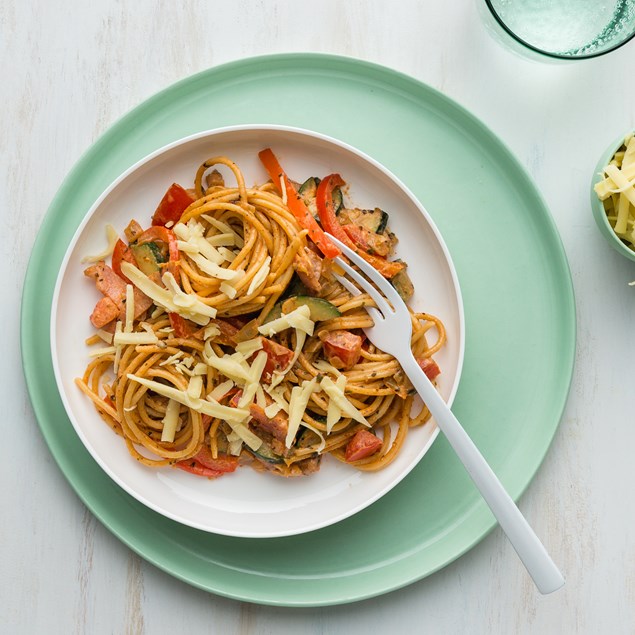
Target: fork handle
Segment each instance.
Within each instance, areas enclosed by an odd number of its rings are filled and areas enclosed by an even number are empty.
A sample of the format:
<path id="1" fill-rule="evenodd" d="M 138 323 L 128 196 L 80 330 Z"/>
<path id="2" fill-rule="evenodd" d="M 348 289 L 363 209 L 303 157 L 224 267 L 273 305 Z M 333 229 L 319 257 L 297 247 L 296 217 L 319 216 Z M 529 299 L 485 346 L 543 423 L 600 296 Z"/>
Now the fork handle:
<path id="1" fill-rule="evenodd" d="M 480 452 L 440 395 L 410 353 L 403 356 L 400 360 L 403 369 L 426 404 L 437 424 L 448 440 L 513 546 L 541 593 L 547 594 L 557 590 L 564 585 L 564 578 L 539 539 Z"/>

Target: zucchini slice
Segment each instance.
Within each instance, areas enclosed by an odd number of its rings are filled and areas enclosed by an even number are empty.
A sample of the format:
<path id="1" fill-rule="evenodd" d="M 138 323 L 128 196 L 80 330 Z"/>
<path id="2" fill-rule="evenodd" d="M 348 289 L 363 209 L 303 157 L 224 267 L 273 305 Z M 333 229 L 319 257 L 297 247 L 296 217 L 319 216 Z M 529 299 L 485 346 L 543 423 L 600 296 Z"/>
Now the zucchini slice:
<path id="1" fill-rule="evenodd" d="M 264 462 L 272 464 L 280 464 L 284 462 L 283 457 L 279 455 L 274 452 L 270 445 L 263 441 L 258 450 L 253 450 L 244 444 L 244 448 L 247 450 L 257 458 Z"/>
<path id="2" fill-rule="evenodd" d="M 282 316 L 284 308 L 284 314 L 289 313 L 299 307 L 304 305 L 309 307 L 310 311 L 310 318 L 313 322 L 328 320 L 341 316 L 339 309 L 329 302 L 321 298 L 310 296 L 296 295 L 298 296 L 292 296 L 275 304 L 271 311 L 266 318 L 264 324 Z"/>
<path id="3" fill-rule="evenodd" d="M 389 280 L 402 299 L 407 303 L 412 297 L 414 293 L 414 286 L 407 272 L 407 268 L 404 268 Z"/>
<path id="4" fill-rule="evenodd" d="M 339 216 L 341 220 L 358 225 L 378 234 L 383 234 L 387 227 L 389 216 L 386 212 L 378 208 L 372 210 L 355 208 L 350 210 L 349 208 L 340 210 Z"/>
<path id="5" fill-rule="evenodd" d="M 142 244 L 131 244 L 130 248 L 140 270 L 143 273 L 148 276 L 160 270 L 160 264 L 166 262 L 163 252 L 155 242 L 147 242 Z"/>

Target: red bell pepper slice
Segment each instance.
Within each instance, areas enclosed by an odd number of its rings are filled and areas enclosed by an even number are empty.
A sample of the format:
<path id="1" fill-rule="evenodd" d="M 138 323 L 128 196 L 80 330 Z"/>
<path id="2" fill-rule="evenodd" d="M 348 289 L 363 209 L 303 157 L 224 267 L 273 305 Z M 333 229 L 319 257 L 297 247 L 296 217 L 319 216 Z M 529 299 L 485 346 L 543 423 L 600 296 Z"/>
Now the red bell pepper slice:
<path id="1" fill-rule="evenodd" d="M 173 183 L 166 192 L 155 211 L 152 218 L 152 226 L 164 226 L 168 223 L 177 223 L 180 219 L 183 213 L 195 199 L 190 193 L 177 183 Z"/>
<path id="2" fill-rule="evenodd" d="M 175 467 L 194 474 L 211 478 L 219 477 L 226 473 L 230 473 L 236 470 L 239 464 L 238 457 L 223 454 L 219 454 L 216 459 L 212 456 L 211 452 L 207 446 L 203 446 L 195 456 L 185 460 L 177 462 L 174 466 Z"/>
<path id="3" fill-rule="evenodd" d="M 384 258 L 371 254 L 359 248 L 351 239 L 337 218 L 334 207 L 332 193 L 335 188 L 343 186 L 345 182 L 339 174 L 332 174 L 321 180 L 316 193 L 316 204 L 321 224 L 324 229 L 353 250 L 376 269 L 385 277 L 390 279 L 405 267 L 403 263 L 389 261 Z"/>
<path id="4" fill-rule="evenodd" d="M 303 229 L 308 230 L 308 236 L 313 241 L 326 258 L 333 258 L 341 254 L 340 250 L 328 238 L 322 229 L 310 213 L 305 204 L 279 163 L 276 157 L 269 147 L 259 153 L 259 157 L 276 187 L 282 194 L 280 181 L 282 180 L 287 198 L 287 205 Z"/>
<path id="5" fill-rule="evenodd" d="M 115 273 L 128 283 L 130 282 L 121 270 L 121 262 L 127 262 L 135 266 L 136 264 L 134 257 L 129 247 L 120 238 L 115 245 L 112 257 L 112 268 Z"/>

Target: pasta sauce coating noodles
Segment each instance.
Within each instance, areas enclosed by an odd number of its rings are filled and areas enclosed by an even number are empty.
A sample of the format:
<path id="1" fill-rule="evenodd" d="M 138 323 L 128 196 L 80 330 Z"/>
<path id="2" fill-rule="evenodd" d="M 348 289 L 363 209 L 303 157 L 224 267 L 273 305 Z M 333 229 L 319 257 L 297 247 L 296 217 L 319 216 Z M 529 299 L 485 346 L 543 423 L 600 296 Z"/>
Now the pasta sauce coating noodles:
<path id="1" fill-rule="evenodd" d="M 76 384 L 93 402 L 102 419 L 123 439 L 131 456 L 146 466 L 160 468 L 169 466 L 212 479 L 244 465 L 285 477 L 315 473 L 326 455 L 362 471 L 380 470 L 394 460 L 407 440 L 409 427 L 422 425 L 430 418 L 426 405 L 414 404 L 414 392 L 396 360 L 367 341 L 363 329 L 373 324 L 364 307 L 374 305 L 368 294 L 353 296 L 333 277 L 334 265 L 329 255 L 337 250 L 323 230 L 338 233 L 391 281 L 406 301 L 414 291 L 404 262 L 391 259 L 397 238 L 390 232 L 388 214 L 381 209 L 364 210 L 349 206 L 342 192 L 343 179 L 338 175 L 311 177 L 299 185 L 290 180 L 269 148 L 259 154 L 272 179 L 248 188 L 239 167 L 227 157 L 216 157 L 201 163 L 190 190 L 173 183 L 155 210 L 149 228 L 132 219 L 114 248 L 110 263 L 99 259 L 83 271 L 102 294 L 90 318 L 97 331 L 88 341 L 91 360 Z M 445 330 L 440 318 L 411 310 L 413 354 L 432 381 L 441 372 L 433 357 L 445 344 Z M 232 180 L 227 185 L 221 170 Z"/>

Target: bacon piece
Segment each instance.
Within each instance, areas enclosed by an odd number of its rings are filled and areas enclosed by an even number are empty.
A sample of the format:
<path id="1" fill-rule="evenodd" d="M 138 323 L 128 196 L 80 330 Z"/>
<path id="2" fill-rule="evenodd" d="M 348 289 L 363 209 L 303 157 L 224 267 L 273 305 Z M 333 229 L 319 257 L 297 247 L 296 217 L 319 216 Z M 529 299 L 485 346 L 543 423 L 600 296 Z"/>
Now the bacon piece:
<path id="1" fill-rule="evenodd" d="M 310 249 L 305 247 L 303 250 L 299 250 L 294 257 L 293 266 L 300 279 L 306 288 L 311 294 L 318 295 L 322 288 L 320 281 L 323 269 L 323 259 L 316 253 Z"/>
<path id="2" fill-rule="evenodd" d="M 97 303 L 90 317 L 91 322 L 96 328 L 101 329 L 119 316 L 119 307 L 108 297 L 102 297 Z"/>
<path id="3" fill-rule="evenodd" d="M 285 441 L 288 429 L 288 420 L 287 415 L 281 412 L 271 417 L 267 416 L 264 409 L 253 402 L 249 408 L 253 424 L 264 430 L 280 441 Z"/>
<path id="4" fill-rule="evenodd" d="M 121 278 L 102 260 L 84 270 L 85 275 L 94 279 L 97 289 L 111 302 L 107 303 L 99 300 L 91 317 L 91 321 L 96 328 L 100 328 L 106 324 L 102 322 L 107 315 L 115 314 L 111 304 L 116 306 L 118 313 L 110 321 L 117 317 L 121 320 L 125 319 L 126 310 L 125 303 L 127 283 Z M 134 298 L 134 318 L 136 319 L 153 305 L 153 301 L 137 288 L 133 286 Z"/>
<path id="5" fill-rule="evenodd" d="M 129 243 L 135 242 L 144 231 L 141 225 L 137 221 L 132 219 L 124 231 L 124 233 Z"/>

